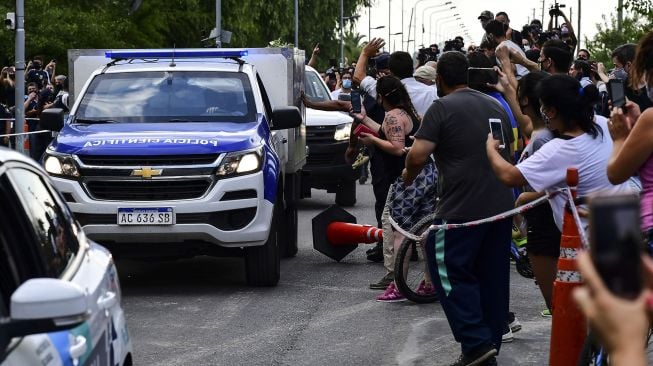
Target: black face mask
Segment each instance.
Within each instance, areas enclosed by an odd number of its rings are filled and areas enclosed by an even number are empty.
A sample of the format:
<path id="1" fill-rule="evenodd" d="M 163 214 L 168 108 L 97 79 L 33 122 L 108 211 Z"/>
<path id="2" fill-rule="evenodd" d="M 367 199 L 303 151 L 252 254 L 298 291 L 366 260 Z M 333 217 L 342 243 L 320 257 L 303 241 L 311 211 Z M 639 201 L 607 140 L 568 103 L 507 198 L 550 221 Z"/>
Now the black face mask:
<path id="1" fill-rule="evenodd" d="M 62 86 L 60 85 L 55 85 L 54 88 L 54 93 L 55 95 L 59 93 L 62 89 Z"/>

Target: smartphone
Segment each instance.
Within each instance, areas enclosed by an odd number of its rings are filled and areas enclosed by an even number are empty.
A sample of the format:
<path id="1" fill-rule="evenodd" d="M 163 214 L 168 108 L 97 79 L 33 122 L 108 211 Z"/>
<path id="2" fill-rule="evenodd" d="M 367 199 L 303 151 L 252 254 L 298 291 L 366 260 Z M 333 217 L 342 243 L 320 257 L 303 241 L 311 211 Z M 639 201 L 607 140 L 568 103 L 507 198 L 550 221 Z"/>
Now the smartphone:
<path id="1" fill-rule="evenodd" d="M 492 68 L 479 68 L 469 67 L 468 70 L 468 85 L 480 85 L 484 86 L 487 84 L 498 84 L 498 75 L 496 70 Z"/>
<path id="2" fill-rule="evenodd" d="M 490 129 L 494 139 L 499 141 L 499 148 L 504 149 L 506 146 L 506 141 L 503 132 L 503 125 L 501 120 L 499 119 L 489 119 Z"/>
<path id="3" fill-rule="evenodd" d="M 624 298 L 633 299 L 640 295 L 643 287 L 641 255 L 644 251 L 643 239 L 640 224 L 640 201 L 637 195 L 618 195 L 616 196 L 599 196 L 592 199 L 589 204 L 590 210 L 590 251 L 592 259 L 597 270 L 608 289 L 616 295 Z"/>
<path id="4" fill-rule="evenodd" d="M 352 108 L 352 112 L 355 113 L 361 113 L 361 95 L 359 90 L 355 89 L 353 89 L 350 94 Z"/>
<path id="5" fill-rule="evenodd" d="M 610 79 L 607 86 L 609 97 L 612 102 L 612 106 L 620 108 L 625 105 L 625 95 L 624 84 L 623 80 L 617 79 Z"/>

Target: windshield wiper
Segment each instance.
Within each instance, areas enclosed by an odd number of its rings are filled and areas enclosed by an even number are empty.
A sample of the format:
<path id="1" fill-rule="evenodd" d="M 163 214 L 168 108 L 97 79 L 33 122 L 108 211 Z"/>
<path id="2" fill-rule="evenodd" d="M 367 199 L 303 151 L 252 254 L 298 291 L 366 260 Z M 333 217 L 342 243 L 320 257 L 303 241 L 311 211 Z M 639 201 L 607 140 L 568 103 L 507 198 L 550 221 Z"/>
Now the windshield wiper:
<path id="1" fill-rule="evenodd" d="M 110 119 L 86 119 L 76 118 L 74 122 L 76 124 L 100 124 L 115 123 L 119 123 L 118 121 Z"/>

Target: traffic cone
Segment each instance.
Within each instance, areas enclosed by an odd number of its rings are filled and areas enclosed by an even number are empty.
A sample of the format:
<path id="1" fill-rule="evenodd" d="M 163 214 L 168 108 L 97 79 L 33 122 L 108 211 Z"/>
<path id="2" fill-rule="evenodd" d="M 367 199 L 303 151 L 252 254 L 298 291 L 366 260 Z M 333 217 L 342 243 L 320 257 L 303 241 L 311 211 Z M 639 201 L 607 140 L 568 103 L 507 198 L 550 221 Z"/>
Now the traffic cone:
<path id="1" fill-rule="evenodd" d="M 554 283 L 552 305 L 552 328 L 551 332 L 549 366 L 576 366 L 587 333 L 585 318 L 573 300 L 572 295 L 573 289 L 581 285 L 581 277 L 577 265 L 577 259 L 578 252 L 582 247 L 578 228 L 571 212 L 564 210 L 564 218 L 560 246 L 560 256 L 557 264 L 558 268 L 557 277 Z M 566 184 L 570 187 L 573 198 L 577 195 L 576 188 L 578 184 L 578 172 L 576 168 L 567 168 Z"/>
<path id="2" fill-rule="evenodd" d="M 364 225 L 341 222 L 333 222 L 328 225 L 326 234 L 329 242 L 333 245 L 348 245 L 362 243 L 375 243 L 382 240 L 383 230 L 370 225 Z"/>
<path id="3" fill-rule="evenodd" d="M 357 225 L 355 217 L 340 207 L 333 205 L 316 216 L 312 220 L 313 243 L 314 249 L 335 260 L 340 261 L 350 253 L 357 248 L 359 243 L 375 243 L 381 239 L 383 230 L 377 228 L 369 225 Z"/>

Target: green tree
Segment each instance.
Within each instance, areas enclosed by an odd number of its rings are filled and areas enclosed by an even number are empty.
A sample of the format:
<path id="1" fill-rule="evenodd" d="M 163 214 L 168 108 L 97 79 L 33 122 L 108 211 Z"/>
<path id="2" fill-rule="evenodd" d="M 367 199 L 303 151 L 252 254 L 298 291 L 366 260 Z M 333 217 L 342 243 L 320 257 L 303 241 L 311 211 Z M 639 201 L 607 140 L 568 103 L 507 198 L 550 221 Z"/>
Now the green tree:
<path id="1" fill-rule="evenodd" d="M 39 54 L 48 61 L 52 58 L 59 60 L 58 72 L 65 70 L 68 49 L 81 48 L 132 48 L 193 47 L 210 46 L 203 41 L 215 26 L 215 0 L 143 0 L 137 11 L 132 11 L 133 0 L 28 0 L 25 5 L 26 53 L 28 59 Z M 294 1 L 222 0 L 222 27 L 234 33 L 229 47 L 265 47 L 272 40 L 293 44 L 294 40 Z M 339 56 L 339 43 L 335 30 L 338 24 L 340 0 L 299 0 L 299 47 L 307 51 L 307 57 L 317 41 L 321 44 L 323 60 Z M 0 29 L 0 62 L 5 65 L 13 63 L 14 53 L 14 32 Z M 367 6 L 371 0 L 344 0 L 344 11 L 346 16 L 353 15 L 360 6 Z M 13 1 L 1 1 L 0 14 L 13 11 Z"/>
<path id="2" fill-rule="evenodd" d="M 361 52 L 363 46 L 360 41 L 366 36 L 355 33 L 350 30 L 345 32 L 343 40 L 344 48 L 344 54 L 349 63 L 354 62 L 357 60 Z"/>
<path id="3" fill-rule="evenodd" d="M 633 16 L 624 18 L 621 32 L 617 28 L 617 18 L 613 15 L 610 19 L 610 23 L 604 14 L 602 23 L 597 24 L 598 31 L 593 40 L 586 39 L 587 47 L 591 54 L 593 59 L 597 61 L 602 62 L 609 68 L 613 67 L 612 61 L 610 55 L 615 48 L 626 43 L 637 43 L 644 34 L 653 27 L 653 18 L 644 18 L 635 13 Z"/>

